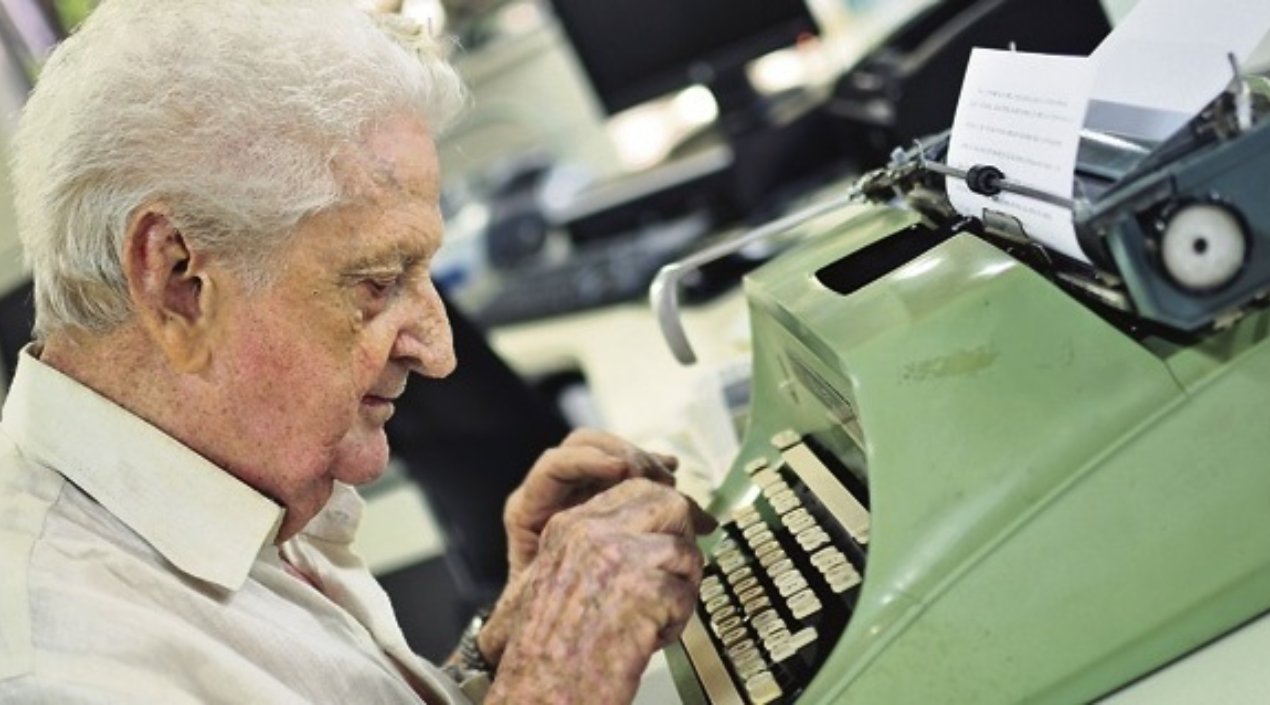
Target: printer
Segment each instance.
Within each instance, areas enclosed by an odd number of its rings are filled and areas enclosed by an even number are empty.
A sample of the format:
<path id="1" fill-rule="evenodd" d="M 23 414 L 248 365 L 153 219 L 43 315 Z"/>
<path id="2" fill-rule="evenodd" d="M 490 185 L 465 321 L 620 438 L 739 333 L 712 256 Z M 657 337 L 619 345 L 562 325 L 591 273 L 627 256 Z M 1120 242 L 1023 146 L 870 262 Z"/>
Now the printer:
<path id="1" fill-rule="evenodd" d="M 745 279 L 753 353 L 750 419 L 738 454 L 710 507 L 723 525 L 702 543 L 707 559 L 697 612 L 667 656 L 684 703 L 923 705 L 1090 702 L 1116 693 L 1270 612 L 1270 327 L 1270 198 L 1270 123 L 1263 99 L 1245 84 L 1215 101 L 1174 138 L 1141 153 L 1089 134 L 1079 156 L 1072 218 L 1088 261 L 1074 261 L 1035 242 L 1015 220 L 957 215 L 943 191 L 946 179 L 973 178 L 986 191 L 1002 186 L 992 173 L 960 174 L 942 164 L 942 139 L 896 153 L 889 166 L 862 177 L 849 197 L 755 232 L 761 238 L 799 228 L 811 234 Z M 676 355 L 691 361 L 691 347 L 676 317 L 677 280 L 720 251 L 707 251 L 664 269 L 653 287 L 654 306 Z"/>

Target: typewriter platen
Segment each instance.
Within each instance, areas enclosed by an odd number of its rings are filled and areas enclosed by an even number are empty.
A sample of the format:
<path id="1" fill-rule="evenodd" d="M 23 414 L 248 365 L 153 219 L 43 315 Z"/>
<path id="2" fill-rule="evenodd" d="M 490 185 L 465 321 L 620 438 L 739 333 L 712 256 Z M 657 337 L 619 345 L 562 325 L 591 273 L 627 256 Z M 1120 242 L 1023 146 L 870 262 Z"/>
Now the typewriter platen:
<path id="1" fill-rule="evenodd" d="M 1270 174 L 1270 121 L 1233 125 L 1219 104 L 1149 158 L 1115 171 L 1090 167 L 1074 217 L 1094 266 L 1069 261 L 1031 242 L 1012 223 L 955 216 L 941 197 L 943 175 L 929 167 L 939 148 L 921 145 L 860 182 L 861 203 L 835 209 L 831 224 L 745 279 L 753 339 L 752 419 L 738 457 L 712 508 L 724 525 L 703 544 L 709 561 L 696 616 L 668 657 L 685 703 L 859 703 L 870 705 L 1088 702 L 1112 693 L 1270 611 L 1270 432 L 1270 314 L 1264 304 L 1270 281 L 1270 216 L 1263 193 Z M 1198 259 L 1200 278 L 1186 279 L 1164 255 L 1175 214 L 1196 203 L 1221 209 L 1218 226 L 1236 225 L 1233 235 L 1187 224 L 1182 255 Z M 1240 262 L 1204 268 L 1210 246 L 1227 247 L 1236 236 Z"/>

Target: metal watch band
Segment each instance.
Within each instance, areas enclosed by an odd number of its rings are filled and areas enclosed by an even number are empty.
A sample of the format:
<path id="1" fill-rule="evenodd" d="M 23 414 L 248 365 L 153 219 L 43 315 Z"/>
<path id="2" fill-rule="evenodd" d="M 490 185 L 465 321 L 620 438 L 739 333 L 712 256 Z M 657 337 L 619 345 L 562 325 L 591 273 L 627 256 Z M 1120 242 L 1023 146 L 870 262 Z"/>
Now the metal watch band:
<path id="1" fill-rule="evenodd" d="M 478 642 L 478 636 L 493 608 L 486 607 L 477 611 L 461 635 L 457 650 L 460 666 L 467 671 L 477 671 L 487 673 L 492 677 L 496 670 L 496 666 L 490 663 L 479 649 Z"/>

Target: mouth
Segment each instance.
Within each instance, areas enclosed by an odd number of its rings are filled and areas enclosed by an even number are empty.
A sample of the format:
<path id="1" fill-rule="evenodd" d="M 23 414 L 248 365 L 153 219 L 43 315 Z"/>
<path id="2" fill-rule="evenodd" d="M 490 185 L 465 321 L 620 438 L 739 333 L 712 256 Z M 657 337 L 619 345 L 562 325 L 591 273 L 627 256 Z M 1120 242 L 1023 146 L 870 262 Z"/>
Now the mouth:
<path id="1" fill-rule="evenodd" d="M 386 381 L 382 384 L 378 384 L 361 397 L 360 403 L 364 412 L 368 412 L 378 423 L 384 423 L 394 414 L 395 408 L 394 403 L 405 390 L 405 380 L 403 379 L 398 382 L 391 382 Z"/>
<path id="2" fill-rule="evenodd" d="M 361 406 L 363 417 L 377 426 L 384 424 L 395 414 L 394 397 L 388 397 L 371 394 L 361 397 Z"/>

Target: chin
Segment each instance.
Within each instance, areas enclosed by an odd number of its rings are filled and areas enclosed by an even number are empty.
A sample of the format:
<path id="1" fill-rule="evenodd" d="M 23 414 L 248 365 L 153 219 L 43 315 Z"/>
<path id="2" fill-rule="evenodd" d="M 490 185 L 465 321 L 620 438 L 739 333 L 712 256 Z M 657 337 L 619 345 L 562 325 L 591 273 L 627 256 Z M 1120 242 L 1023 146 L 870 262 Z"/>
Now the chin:
<path id="1" fill-rule="evenodd" d="M 354 431 L 344 437 L 337 447 L 331 467 L 330 475 L 335 479 L 350 485 L 359 485 L 371 482 L 381 476 L 386 468 L 389 457 L 389 449 L 386 435 L 381 427 L 370 431 Z"/>

